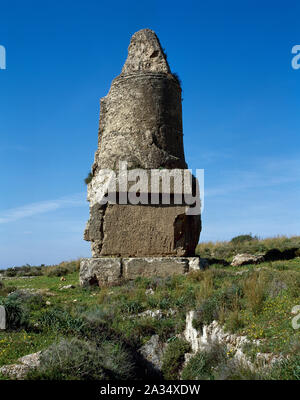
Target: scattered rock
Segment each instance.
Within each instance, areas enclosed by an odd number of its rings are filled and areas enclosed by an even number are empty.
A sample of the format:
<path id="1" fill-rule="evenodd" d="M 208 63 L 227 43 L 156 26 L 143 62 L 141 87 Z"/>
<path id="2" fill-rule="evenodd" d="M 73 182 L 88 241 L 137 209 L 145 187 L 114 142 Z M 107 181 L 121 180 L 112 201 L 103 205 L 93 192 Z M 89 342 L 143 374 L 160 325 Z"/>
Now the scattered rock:
<path id="1" fill-rule="evenodd" d="M 169 317 L 175 314 L 176 313 L 175 310 L 169 309 L 165 314 L 162 310 L 156 309 L 158 310 L 147 310 L 143 312 L 138 314 L 137 317 L 148 317 L 160 319 L 164 317 Z"/>
<path id="2" fill-rule="evenodd" d="M 196 311 L 189 311 L 186 316 L 186 327 L 183 336 L 190 344 L 193 352 L 185 355 L 185 365 L 189 361 L 193 354 L 197 353 L 199 351 L 209 350 L 210 347 L 215 344 L 219 344 L 226 345 L 229 351 L 231 351 L 233 358 L 241 364 L 249 368 L 254 372 L 258 367 L 263 368 L 270 368 L 275 362 L 279 362 L 283 360 L 283 357 L 270 353 L 257 353 L 256 363 L 252 363 L 243 352 L 244 344 L 251 344 L 258 347 L 261 342 L 260 340 L 251 340 L 246 337 L 228 333 L 222 328 L 217 321 L 213 321 L 211 324 L 202 326 L 202 332 L 196 330 L 193 326 L 193 321 Z"/>
<path id="3" fill-rule="evenodd" d="M 18 363 L 9 365 L 2 366 L 0 369 L 0 373 L 5 376 L 7 376 L 12 379 L 22 380 L 25 378 L 29 371 L 39 366 L 40 365 L 40 361 L 41 351 L 39 351 L 39 352 L 27 355 L 18 359 Z"/>
<path id="4" fill-rule="evenodd" d="M 150 288 L 146 290 L 145 293 L 147 295 L 153 295 L 154 294 L 154 290 L 151 288 Z"/>
<path id="5" fill-rule="evenodd" d="M 166 318 L 167 318 L 174 315 L 176 312 L 175 310 L 171 309 L 170 309 L 167 311 L 163 311 L 159 309 L 155 310 L 147 310 L 138 314 L 124 317 L 124 319 L 131 318 L 146 318 L 146 317 L 159 319 Z"/>
<path id="6" fill-rule="evenodd" d="M 73 289 L 75 288 L 75 286 L 71 284 L 69 285 L 67 285 L 60 288 L 60 290 Z"/>
<path id="7" fill-rule="evenodd" d="M 210 264 L 208 259 L 206 258 L 195 257 L 192 259 L 191 257 L 191 261 L 189 263 L 189 271 L 192 271 L 203 270 L 209 267 Z"/>
<path id="8" fill-rule="evenodd" d="M 162 367 L 162 361 L 165 349 L 166 349 L 167 344 L 161 342 L 158 335 L 153 335 L 147 343 L 142 346 L 139 350 L 140 354 L 142 354 L 145 359 L 152 364 L 153 368 L 159 373 Z"/>
<path id="9" fill-rule="evenodd" d="M 257 264 L 263 262 L 265 260 L 263 255 L 253 255 L 244 253 L 242 254 L 237 254 L 233 259 L 231 263 L 231 266 L 241 266 L 249 264 Z"/>

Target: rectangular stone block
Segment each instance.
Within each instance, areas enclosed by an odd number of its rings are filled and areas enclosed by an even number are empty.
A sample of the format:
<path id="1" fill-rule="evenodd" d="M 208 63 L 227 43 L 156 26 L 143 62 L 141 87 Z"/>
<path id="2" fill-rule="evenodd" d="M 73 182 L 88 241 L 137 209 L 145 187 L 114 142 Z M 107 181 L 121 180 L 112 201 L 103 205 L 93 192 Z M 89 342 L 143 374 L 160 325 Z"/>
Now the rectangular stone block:
<path id="1" fill-rule="evenodd" d="M 119 283 L 121 278 L 121 258 L 105 257 L 99 258 L 87 258 L 81 260 L 80 269 L 80 276 L 79 278 L 81 287 L 82 286 L 98 285 L 101 286 Z"/>
<path id="2" fill-rule="evenodd" d="M 123 280 L 134 280 L 139 277 L 153 277 L 157 276 L 163 278 L 174 275 L 180 275 L 185 274 L 191 271 L 196 271 L 206 268 L 202 263 L 202 259 L 198 257 L 148 257 L 126 258 L 100 257 L 92 258 L 82 259 L 80 266 L 80 282 L 81 286 L 89 286 L 95 284 L 99 286 L 114 285 L 120 284 Z"/>
<path id="3" fill-rule="evenodd" d="M 187 273 L 189 268 L 188 258 L 176 257 L 156 257 L 152 258 L 123 258 L 123 278 L 132 280 L 141 277 L 152 277 L 154 276 L 165 277 L 178 274 L 181 275 Z"/>
<path id="4" fill-rule="evenodd" d="M 95 242 L 97 246 L 93 246 L 93 257 L 109 256 L 113 255 L 123 257 L 159 257 L 163 256 L 168 257 L 182 257 L 194 254 L 194 250 L 198 240 L 200 229 L 200 221 L 199 216 L 188 216 L 185 214 L 186 206 L 169 206 L 165 205 L 150 206 L 109 204 L 106 209 L 102 217 L 96 217 L 99 213 L 96 207 L 93 220 L 98 220 L 103 219 L 103 229 L 97 228 L 97 232 L 103 232 L 103 236 L 99 239 L 94 233 L 91 225 L 89 229 L 89 239 Z"/>
<path id="5" fill-rule="evenodd" d="M 6 328 L 6 311 L 4 306 L 0 306 L 0 330 L 5 330 Z"/>

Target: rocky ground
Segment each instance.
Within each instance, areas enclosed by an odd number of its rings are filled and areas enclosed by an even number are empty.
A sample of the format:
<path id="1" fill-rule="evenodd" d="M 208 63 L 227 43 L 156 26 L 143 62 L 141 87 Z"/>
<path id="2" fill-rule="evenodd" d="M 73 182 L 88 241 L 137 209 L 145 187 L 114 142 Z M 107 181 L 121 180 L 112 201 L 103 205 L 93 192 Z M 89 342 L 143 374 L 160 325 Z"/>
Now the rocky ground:
<path id="1" fill-rule="evenodd" d="M 7 329 L 0 331 L 0 375 L 4 379 L 141 379 L 152 377 L 163 379 L 300 379 L 300 319 L 299 315 L 300 295 L 300 257 L 295 257 L 289 260 L 266 261 L 261 260 L 259 264 L 231 265 L 233 257 L 225 262 L 210 264 L 209 259 L 205 269 L 167 278 L 138 278 L 116 286 L 83 288 L 79 286 L 78 262 L 66 263 L 59 266 L 44 267 L 40 276 L 26 276 L 2 276 L 0 291 L 0 303 L 5 307 L 7 314 L 6 323 Z"/>

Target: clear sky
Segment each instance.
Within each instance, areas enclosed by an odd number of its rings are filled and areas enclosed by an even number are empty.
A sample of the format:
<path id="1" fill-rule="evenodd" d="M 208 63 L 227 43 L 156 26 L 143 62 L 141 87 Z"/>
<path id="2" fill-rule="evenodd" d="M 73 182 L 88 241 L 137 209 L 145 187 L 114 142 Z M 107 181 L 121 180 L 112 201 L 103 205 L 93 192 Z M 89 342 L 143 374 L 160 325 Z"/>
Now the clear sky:
<path id="1" fill-rule="evenodd" d="M 251 233 L 263 237 L 281 234 L 290 235 L 300 234 L 300 167 L 299 163 L 300 147 L 300 71 L 291 68 L 292 47 L 300 43 L 300 1 L 147 1 L 117 1 L 105 2 L 88 0 L 32 1 L 2 0 L 0 14 L 0 45 L 6 46 L 7 69 L 0 72 L 0 267 L 29 264 L 53 263 L 90 255 L 89 243 L 83 241 L 83 232 L 88 216 L 84 179 L 89 172 L 97 145 L 99 99 L 107 94 L 113 78 L 119 74 L 126 58 L 130 37 L 137 29 L 148 28 L 154 29 L 167 53 L 172 71 L 179 74 L 183 87 L 184 147 L 189 168 L 205 168 L 205 209 L 203 215 L 203 229 L 200 240 L 227 240 L 238 234 Z"/>

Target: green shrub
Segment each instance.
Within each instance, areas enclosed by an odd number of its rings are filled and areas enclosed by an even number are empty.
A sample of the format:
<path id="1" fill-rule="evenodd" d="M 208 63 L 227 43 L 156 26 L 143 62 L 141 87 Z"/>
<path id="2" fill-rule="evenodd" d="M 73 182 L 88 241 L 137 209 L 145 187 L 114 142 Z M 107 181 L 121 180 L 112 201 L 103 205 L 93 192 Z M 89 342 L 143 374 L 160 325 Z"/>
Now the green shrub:
<path id="1" fill-rule="evenodd" d="M 9 269 L 5 270 L 4 274 L 6 275 L 4 276 L 11 277 L 15 277 L 17 274 L 17 270 L 14 268 L 7 268 Z"/>
<path id="2" fill-rule="evenodd" d="M 211 296 L 210 298 L 206 299 L 196 311 L 195 317 L 193 321 L 193 327 L 198 330 L 201 330 L 203 325 L 210 324 L 213 320 L 217 320 L 218 319 L 219 311 L 221 304 L 218 296 Z"/>
<path id="3" fill-rule="evenodd" d="M 66 310 L 60 307 L 54 307 L 42 313 L 38 320 L 39 325 L 43 328 L 59 331 L 64 334 L 74 334 L 79 333 L 82 331 L 84 324 L 84 319 L 80 316 L 75 316 Z"/>
<path id="4" fill-rule="evenodd" d="M 233 332 L 233 333 L 244 327 L 244 322 L 239 311 L 237 310 L 236 310 L 229 312 L 229 313 L 226 317 L 226 321 L 225 328 L 231 332 Z"/>
<path id="5" fill-rule="evenodd" d="M 282 271 L 288 270 L 288 267 L 285 263 L 281 262 L 279 263 L 274 263 L 272 266 L 273 268 L 277 270 Z"/>
<path id="6" fill-rule="evenodd" d="M 250 234 L 246 234 L 244 235 L 240 235 L 233 238 L 232 238 L 230 242 L 235 245 L 238 244 L 255 240 L 259 240 L 258 239 L 257 237 L 254 237 Z"/>
<path id="7" fill-rule="evenodd" d="M 249 308 L 254 314 L 258 314 L 262 309 L 263 303 L 266 298 L 266 282 L 265 275 L 255 272 L 254 272 L 244 281 L 244 285 L 243 287 L 245 295 L 247 308 Z"/>
<path id="8" fill-rule="evenodd" d="M 225 362 L 221 362 L 215 369 L 213 379 L 216 380 L 251 380 L 249 381 L 267 379 L 265 374 L 263 370 L 259 369 L 260 368 L 253 369 L 249 367 L 240 361 L 231 358 L 226 360 Z"/>
<path id="9" fill-rule="evenodd" d="M 227 349 L 227 347 L 218 343 L 215 343 L 205 350 L 199 352 L 194 356 L 190 360 L 182 372 L 182 379 L 187 380 L 246 380 L 267 379 L 259 369 L 252 370 L 231 356 Z"/>
<path id="10" fill-rule="evenodd" d="M 277 259 L 279 255 L 283 259 L 287 259 L 295 257 L 300 253 L 300 236 L 289 237 L 276 237 L 259 240 L 257 237 L 253 237 L 250 235 L 240 235 L 228 242 L 220 242 L 212 243 L 214 242 L 199 243 L 196 249 L 196 254 L 206 258 L 213 259 L 211 258 L 231 260 L 233 256 L 239 253 L 259 254 L 268 252 L 273 249 L 277 249 Z"/>
<path id="11" fill-rule="evenodd" d="M 136 314 L 141 312 L 146 308 L 137 300 L 134 299 L 132 300 L 123 301 L 121 305 L 121 311 L 130 314 Z"/>
<path id="12" fill-rule="evenodd" d="M 130 354 L 118 343 L 106 341 L 99 346 L 94 343 L 76 339 L 70 340 L 63 340 L 58 343 L 51 346 L 42 354 L 40 367 L 30 373 L 27 378 L 38 380 L 44 379 L 51 380 L 105 380 L 103 379 L 125 380 L 133 378 L 134 364 Z"/>
<path id="13" fill-rule="evenodd" d="M 67 275 L 69 272 L 67 268 L 58 266 L 56 267 L 48 267 L 48 268 L 45 272 L 46 275 L 50 277 L 55 277 L 53 276 L 60 277 Z"/>
<path id="14" fill-rule="evenodd" d="M 26 290 L 20 289 L 18 289 L 9 294 L 9 298 L 19 302 L 22 304 L 23 309 L 24 307 L 28 312 L 31 311 L 38 310 L 44 307 L 46 303 L 44 298 L 43 295 Z"/>
<path id="15" fill-rule="evenodd" d="M 97 306 L 99 307 L 92 307 L 89 311 L 81 313 L 79 317 L 82 324 L 80 327 L 80 335 L 92 340 L 99 342 L 106 340 L 106 338 L 118 337 L 118 334 L 113 330 L 112 326 L 115 319 L 115 314 L 111 308 L 104 308 Z"/>
<path id="16" fill-rule="evenodd" d="M 222 363 L 226 360 L 226 349 L 223 345 L 215 344 L 205 351 L 201 351 L 197 353 L 190 360 L 182 372 L 182 380 L 207 380 L 214 379 L 214 371 L 217 366 Z"/>
<path id="17" fill-rule="evenodd" d="M 28 310 L 24 306 L 21 300 L 11 295 L 8 296 L 8 297 L 0 299 L 0 304 L 4 306 L 6 311 L 6 321 L 8 329 L 15 330 L 23 328 L 29 328 L 29 314 Z"/>
<path id="18" fill-rule="evenodd" d="M 240 299 L 243 295 L 243 291 L 241 287 L 237 284 L 233 284 L 227 288 L 223 288 L 216 291 L 208 298 L 204 300 L 196 310 L 195 318 L 193 321 L 193 325 L 195 329 L 201 329 L 203 325 L 208 325 L 214 320 L 218 320 L 219 318 L 220 311 L 223 310 L 235 311 L 239 306 Z"/>
<path id="19" fill-rule="evenodd" d="M 288 359 L 280 362 L 276 363 L 267 377 L 267 379 L 278 380 L 300 380 L 300 357 L 299 353 L 297 354 L 291 355 Z"/>
<path id="20" fill-rule="evenodd" d="M 16 290 L 16 287 L 12 286 L 7 286 L 3 284 L 5 283 L 2 283 L 2 286 L 0 288 L 0 297 L 5 297 Z"/>
<path id="21" fill-rule="evenodd" d="M 43 267 L 43 272 L 46 276 L 53 277 L 53 276 L 60 277 L 64 276 L 70 273 L 73 273 L 79 270 L 80 265 L 80 261 L 79 260 L 75 261 L 67 262 L 62 262 L 61 264 L 54 266 Z"/>
<path id="22" fill-rule="evenodd" d="M 25 276 L 41 276 L 43 275 L 42 271 L 42 267 L 31 267 L 29 271 L 28 272 L 23 275 Z"/>
<path id="23" fill-rule="evenodd" d="M 16 267 L 9 268 L 3 271 L 3 276 L 10 277 L 29 276 L 38 276 L 42 275 L 42 267 L 40 266 L 34 266 L 34 267 L 27 264 L 27 265 Z"/>
<path id="24" fill-rule="evenodd" d="M 87 176 L 84 180 L 85 183 L 88 184 L 90 183 L 93 177 L 92 173 L 90 171 Z"/>
<path id="25" fill-rule="evenodd" d="M 10 293 L 16 290 L 16 288 L 11 286 L 6 286 L 2 280 L 0 280 L 0 297 L 4 297 L 6 296 Z"/>
<path id="26" fill-rule="evenodd" d="M 190 344 L 185 341 L 181 339 L 177 338 L 175 340 L 169 343 L 163 357 L 162 370 L 164 379 L 169 380 L 174 380 L 179 379 L 179 375 L 180 369 L 184 361 L 184 354 L 190 351 Z"/>

